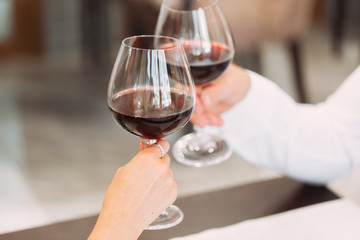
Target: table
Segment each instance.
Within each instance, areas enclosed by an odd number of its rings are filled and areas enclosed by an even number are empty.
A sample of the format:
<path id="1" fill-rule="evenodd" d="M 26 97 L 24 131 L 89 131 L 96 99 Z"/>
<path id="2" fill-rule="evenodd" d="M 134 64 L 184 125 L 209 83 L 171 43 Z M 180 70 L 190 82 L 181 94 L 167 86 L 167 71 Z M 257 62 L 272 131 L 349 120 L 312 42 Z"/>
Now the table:
<path id="1" fill-rule="evenodd" d="M 339 198 L 325 187 L 310 186 L 287 178 L 279 178 L 271 180 L 259 182 L 251 184 L 233 187 L 217 191 L 194 195 L 178 199 L 175 204 L 181 208 L 185 215 L 183 222 L 177 226 L 166 230 L 150 231 L 146 231 L 140 236 L 139 240 L 160 240 L 167 239 L 178 236 L 183 236 L 216 227 L 221 227 L 250 219 L 266 216 L 309 205 L 323 202 Z M 30 240 L 34 239 L 39 240 L 47 239 L 58 240 L 62 239 L 73 240 L 86 239 L 94 225 L 98 216 L 92 216 L 84 218 L 68 221 L 22 231 L 0 235 L 0 240 L 20 240 L 25 239 Z"/>

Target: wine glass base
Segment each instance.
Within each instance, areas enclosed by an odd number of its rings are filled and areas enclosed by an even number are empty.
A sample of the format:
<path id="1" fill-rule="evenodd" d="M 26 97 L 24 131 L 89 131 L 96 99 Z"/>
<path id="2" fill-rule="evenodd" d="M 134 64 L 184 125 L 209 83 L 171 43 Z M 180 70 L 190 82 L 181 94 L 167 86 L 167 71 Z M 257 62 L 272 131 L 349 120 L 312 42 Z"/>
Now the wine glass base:
<path id="1" fill-rule="evenodd" d="M 185 165 L 196 167 L 200 167 L 209 166 L 215 165 L 225 161 L 231 157 L 232 151 L 228 143 L 224 139 L 219 136 L 212 135 L 208 136 L 211 143 L 208 148 L 204 149 L 198 149 L 191 146 L 191 142 L 199 136 L 195 133 L 190 133 L 180 138 L 175 144 L 173 148 L 173 154 L 175 159 L 179 162 Z"/>
<path id="2" fill-rule="evenodd" d="M 147 230 L 158 230 L 165 229 L 178 225 L 183 219 L 184 215 L 182 211 L 176 206 L 174 205 L 170 205 L 164 212 L 160 214 L 160 216 L 156 219 L 150 225 L 145 228 Z"/>

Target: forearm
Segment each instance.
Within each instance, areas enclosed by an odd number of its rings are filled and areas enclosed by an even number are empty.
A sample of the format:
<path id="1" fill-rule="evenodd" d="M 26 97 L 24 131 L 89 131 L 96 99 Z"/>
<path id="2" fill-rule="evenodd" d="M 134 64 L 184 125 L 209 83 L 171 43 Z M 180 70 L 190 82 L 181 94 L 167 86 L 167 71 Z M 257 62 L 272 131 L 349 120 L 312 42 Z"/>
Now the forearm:
<path id="1" fill-rule="evenodd" d="M 91 234 L 87 240 L 137 240 L 141 233 L 141 230 L 137 229 L 136 227 L 132 225 L 133 221 L 130 219 L 126 219 L 120 216 L 122 215 L 117 215 L 113 212 L 102 211 L 100 214 L 95 226 Z"/>

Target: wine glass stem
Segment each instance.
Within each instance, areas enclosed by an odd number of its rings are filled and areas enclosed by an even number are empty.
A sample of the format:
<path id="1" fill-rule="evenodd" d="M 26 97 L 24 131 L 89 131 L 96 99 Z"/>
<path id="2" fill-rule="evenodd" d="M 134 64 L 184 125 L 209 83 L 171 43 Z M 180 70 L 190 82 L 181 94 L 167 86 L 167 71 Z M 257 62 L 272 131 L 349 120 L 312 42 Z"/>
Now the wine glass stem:
<path id="1" fill-rule="evenodd" d="M 168 213 L 167 209 L 166 209 L 157 217 L 161 219 L 162 218 L 167 218 L 169 214 Z M 150 146 L 156 143 L 157 141 L 157 139 L 146 139 L 146 144 Z"/>
<path id="2" fill-rule="evenodd" d="M 195 130 L 197 137 L 199 140 L 198 144 L 203 144 L 211 141 L 209 134 L 206 133 L 204 128 L 196 127 Z"/>
<path id="3" fill-rule="evenodd" d="M 168 212 L 166 208 L 159 216 L 159 217 L 163 217 L 163 218 L 168 216 Z"/>
<path id="4" fill-rule="evenodd" d="M 157 141 L 157 139 L 146 139 L 146 144 L 150 146 L 156 143 Z"/>
<path id="5" fill-rule="evenodd" d="M 197 135 L 201 140 L 203 137 L 207 137 L 206 136 L 205 132 L 203 128 L 198 127 L 198 128 L 195 129 Z"/>
<path id="6" fill-rule="evenodd" d="M 195 139 L 188 144 L 190 145 L 189 147 L 190 149 L 194 149 L 196 151 L 207 152 L 207 154 L 211 153 L 215 150 L 217 146 L 215 142 L 212 138 L 211 135 L 206 132 L 205 129 L 197 127 L 195 127 L 196 137 Z"/>

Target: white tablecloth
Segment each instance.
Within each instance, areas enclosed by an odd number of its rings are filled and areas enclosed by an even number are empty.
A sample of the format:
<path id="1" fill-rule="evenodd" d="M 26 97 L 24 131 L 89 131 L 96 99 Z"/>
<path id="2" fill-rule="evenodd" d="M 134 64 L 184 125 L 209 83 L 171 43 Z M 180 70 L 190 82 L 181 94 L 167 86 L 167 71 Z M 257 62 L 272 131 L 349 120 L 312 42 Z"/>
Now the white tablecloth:
<path id="1" fill-rule="evenodd" d="M 318 204 L 317 204 L 270 216 L 246 221 L 226 227 L 215 229 L 210 229 L 203 232 L 183 237 L 172 239 L 175 240 L 228 240 L 233 239 L 250 240 L 267 240 L 271 239 L 278 240 L 301 240 L 305 239 L 330 240 L 360 240 L 360 207 L 349 200 L 345 199 L 340 199 Z"/>

